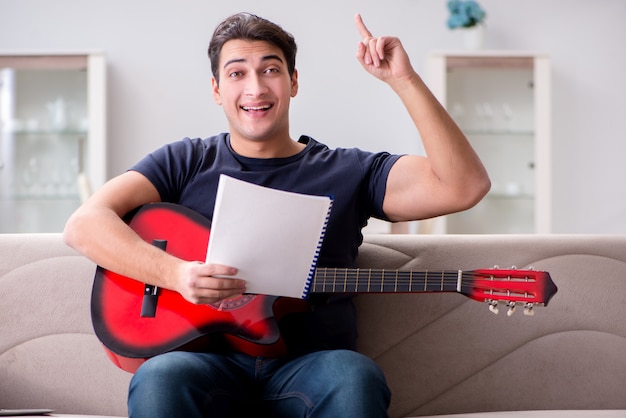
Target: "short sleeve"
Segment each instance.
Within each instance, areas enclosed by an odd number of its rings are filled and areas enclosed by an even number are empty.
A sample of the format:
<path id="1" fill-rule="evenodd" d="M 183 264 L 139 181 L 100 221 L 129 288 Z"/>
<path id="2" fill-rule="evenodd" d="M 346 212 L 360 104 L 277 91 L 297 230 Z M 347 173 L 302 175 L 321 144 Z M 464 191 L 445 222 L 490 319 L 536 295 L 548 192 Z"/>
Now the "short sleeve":
<path id="1" fill-rule="evenodd" d="M 195 173 L 203 156 L 203 151 L 204 145 L 200 139 L 194 139 L 184 138 L 183 140 L 165 145 L 146 156 L 130 169 L 136 171 L 144 175 L 155 187 L 159 193 L 162 201 L 171 202 L 176 202 L 180 199 L 180 195 L 186 184 Z"/>

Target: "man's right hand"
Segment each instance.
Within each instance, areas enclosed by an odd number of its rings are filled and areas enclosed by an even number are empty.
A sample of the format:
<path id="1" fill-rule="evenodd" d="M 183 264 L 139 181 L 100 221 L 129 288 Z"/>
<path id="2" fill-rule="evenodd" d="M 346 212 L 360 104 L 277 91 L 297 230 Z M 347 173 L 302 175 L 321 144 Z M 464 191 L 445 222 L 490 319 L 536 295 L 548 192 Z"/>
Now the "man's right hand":
<path id="1" fill-rule="evenodd" d="M 195 304 L 208 304 L 213 303 L 240 295 L 245 292 L 245 281 L 234 277 L 238 272 L 237 268 L 214 264 L 208 264 L 200 262 L 186 262 L 181 264 L 180 269 L 180 278 L 175 290 L 177 291 L 188 301 Z"/>

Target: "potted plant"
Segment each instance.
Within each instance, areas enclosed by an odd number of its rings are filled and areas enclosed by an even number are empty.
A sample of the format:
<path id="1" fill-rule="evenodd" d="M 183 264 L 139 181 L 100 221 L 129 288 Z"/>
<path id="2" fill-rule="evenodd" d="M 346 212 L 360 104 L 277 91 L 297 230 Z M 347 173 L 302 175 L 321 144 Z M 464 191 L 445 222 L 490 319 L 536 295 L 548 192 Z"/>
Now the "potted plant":
<path id="1" fill-rule="evenodd" d="M 448 28 L 453 29 L 461 28 L 465 30 L 466 47 L 470 49 L 481 49 L 484 43 L 484 21 L 486 17 L 486 13 L 475 0 L 448 0 L 447 5 L 450 14 L 447 23 Z"/>

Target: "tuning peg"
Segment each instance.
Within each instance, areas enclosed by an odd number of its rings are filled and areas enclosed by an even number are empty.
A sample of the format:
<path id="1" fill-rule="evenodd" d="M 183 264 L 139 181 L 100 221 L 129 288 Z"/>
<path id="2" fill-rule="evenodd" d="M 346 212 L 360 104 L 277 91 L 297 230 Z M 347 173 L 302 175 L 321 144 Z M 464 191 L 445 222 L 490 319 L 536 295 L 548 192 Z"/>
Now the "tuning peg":
<path id="1" fill-rule="evenodd" d="M 533 304 L 531 303 L 526 303 L 524 306 L 524 315 L 529 316 L 534 316 Z"/>
<path id="2" fill-rule="evenodd" d="M 496 315 L 499 313 L 498 302 L 494 300 L 490 300 L 492 301 L 489 301 L 489 310 Z"/>
<path id="3" fill-rule="evenodd" d="M 514 302 L 508 302 L 507 304 L 508 308 L 509 308 L 507 312 L 507 316 L 509 317 L 513 315 L 516 309 L 516 303 Z"/>

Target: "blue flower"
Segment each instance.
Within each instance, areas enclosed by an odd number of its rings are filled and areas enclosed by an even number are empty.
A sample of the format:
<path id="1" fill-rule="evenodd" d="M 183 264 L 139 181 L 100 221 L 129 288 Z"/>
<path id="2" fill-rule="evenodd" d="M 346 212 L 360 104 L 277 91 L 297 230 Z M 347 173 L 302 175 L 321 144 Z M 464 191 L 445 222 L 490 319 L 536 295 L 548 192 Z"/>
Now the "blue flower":
<path id="1" fill-rule="evenodd" d="M 475 26 L 483 21 L 486 16 L 485 12 L 475 0 L 448 0 L 447 5 L 450 15 L 447 21 L 447 26 L 451 29 L 463 27 L 466 28 Z"/>

